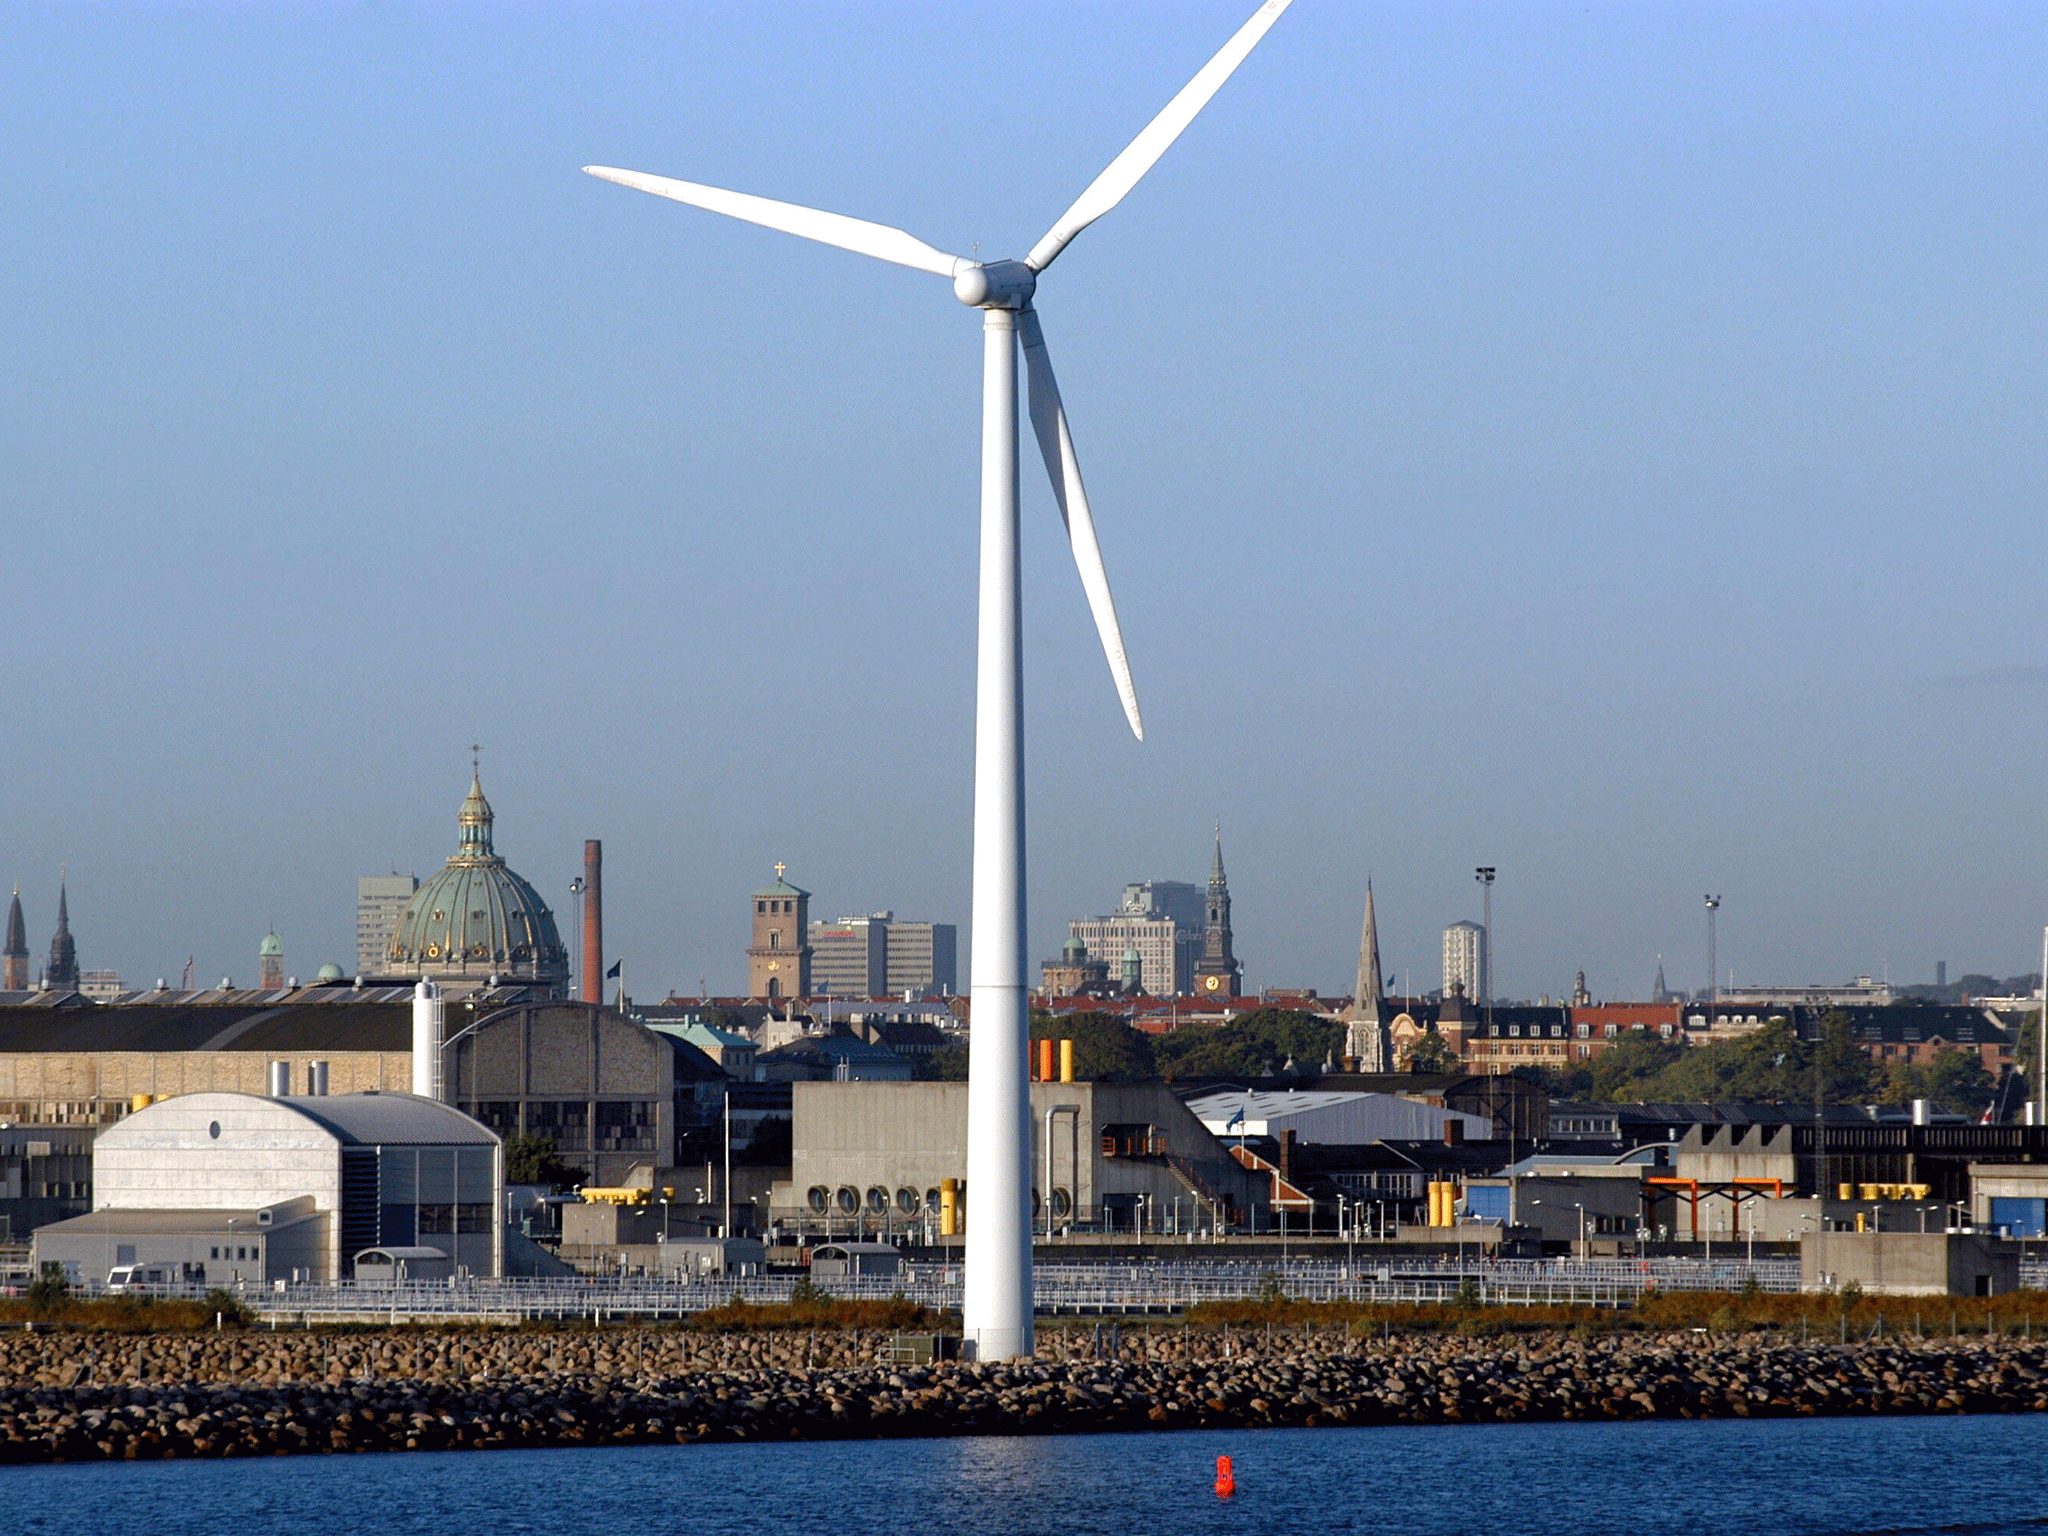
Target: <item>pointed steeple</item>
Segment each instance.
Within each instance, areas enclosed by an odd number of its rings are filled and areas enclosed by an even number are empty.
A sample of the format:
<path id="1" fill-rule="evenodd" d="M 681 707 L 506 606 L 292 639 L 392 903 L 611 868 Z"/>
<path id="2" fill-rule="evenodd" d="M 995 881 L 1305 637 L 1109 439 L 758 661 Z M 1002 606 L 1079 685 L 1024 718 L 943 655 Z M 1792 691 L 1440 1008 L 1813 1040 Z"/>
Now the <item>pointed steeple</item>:
<path id="1" fill-rule="evenodd" d="M 1362 1014 L 1369 1004 L 1375 1008 L 1384 998 L 1384 976 L 1377 937 L 1375 904 L 1372 885 L 1369 879 L 1365 905 L 1353 1009 Z"/>
<path id="2" fill-rule="evenodd" d="M 1193 970 L 1198 993 L 1212 997 L 1241 995 L 1243 983 L 1242 966 L 1234 954 L 1231 920 L 1231 903 L 1221 850 L 1220 817 L 1216 824 L 1212 867 L 1207 886 L 1205 926 L 1201 954 Z"/>
<path id="3" fill-rule="evenodd" d="M 1658 957 L 1655 980 L 1651 1000 L 1656 1003 L 1664 1003 L 1671 1000 L 1660 953 Z"/>
<path id="4" fill-rule="evenodd" d="M 4 948 L 0 948 L 0 990 L 20 991 L 28 988 L 28 969 L 30 954 L 26 939 L 25 924 L 16 883 L 7 916 Z"/>
<path id="5" fill-rule="evenodd" d="M 50 988 L 72 988 L 78 984 L 78 968 L 75 942 L 69 928 L 68 915 L 68 879 L 60 876 L 60 897 L 56 930 L 53 936 L 45 979 Z"/>
<path id="6" fill-rule="evenodd" d="M 1365 905 L 1354 996 L 1346 1015 L 1345 1057 L 1354 1069 L 1369 1073 L 1387 1070 L 1388 1056 L 1382 1004 L 1385 1000 L 1384 975 L 1377 936 L 1376 909 L 1373 887 L 1369 878 Z"/>

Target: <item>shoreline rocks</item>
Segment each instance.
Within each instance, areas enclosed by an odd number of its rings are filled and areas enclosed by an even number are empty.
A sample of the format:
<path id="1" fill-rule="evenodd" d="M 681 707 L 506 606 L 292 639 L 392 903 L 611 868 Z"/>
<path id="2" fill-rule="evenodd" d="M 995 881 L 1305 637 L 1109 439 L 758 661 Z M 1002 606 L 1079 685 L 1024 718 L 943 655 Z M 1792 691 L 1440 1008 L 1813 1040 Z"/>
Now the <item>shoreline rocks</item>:
<path id="1" fill-rule="evenodd" d="M 2008 1337 L 1832 1344 L 1757 1337 L 1543 1335 L 1503 1340 L 1454 1336 L 1225 1335 L 1187 1329 L 1122 1330 L 1116 1359 L 1090 1358 L 1103 1339 L 1086 1328 L 1047 1329 L 1040 1359 L 1012 1364 L 881 1364 L 888 1336 L 871 1334 L 695 1335 L 676 1331 L 154 1335 L 11 1335 L 0 1338 L 0 1463 L 731 1441 L 1077 1433 L 1142 1430 L 2048 1411 L 2048 1346 Z"/>

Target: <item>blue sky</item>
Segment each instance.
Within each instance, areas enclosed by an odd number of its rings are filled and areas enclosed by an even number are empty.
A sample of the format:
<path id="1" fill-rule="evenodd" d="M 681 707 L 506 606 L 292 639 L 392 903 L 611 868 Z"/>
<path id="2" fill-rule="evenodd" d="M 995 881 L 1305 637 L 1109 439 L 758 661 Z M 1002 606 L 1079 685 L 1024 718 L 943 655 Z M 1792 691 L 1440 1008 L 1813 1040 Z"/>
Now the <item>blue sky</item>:
<path id="1" fill-rule="evenodd" d="M 0 878 L 19 879 L 40 948 L 66 863 L 84 964 L 245 978 L 273 921 L 295 971 L 351 956 L 354 877 L 441 862 L 477 738 L 505 853 L 562 908 L 587 835 L 607 842 L 610 934 L 642 991 L 739 984 L 747 891 L 783 858 L 826 914 L 883 906 L 967 923 L 978 336 L 942 282 L 629 193 L 576 174 L 595 161 L 686 177 L 893 222 L 944 248 L 1020 253 L 1250 11 L 1248 0 L 1176 5 L 12 7 L 0 64 L 0 319 L 7 651 Z M 1659 951 L 1678 985 L 1702 979 L 1702 891 L 1722 892 L 1721 957 L 1741 981 L 2032 967 L 2047 906 L 2044 603 L 2048 13 L 2028 5 L 1299 4 L 1150 177 L 1062 257 L 1040 293 L 1149 722 L 1144 746 L 1127 737 L 1036 467 L 1025 479 L 1033 945 L 1054 953 L 1067 916 L 1103 908 L 1127 878 L 1202 876 L 1211 817 L 1221 814 L 1250 980 L 1347 987 L 1366 873 L 1376 880 L 1388 965 L 1434 983 L 1439 928 L 1478 909 L 1471 867 L 1497 864 L 1498 981 L 1507 992 L 1643 994 Z"/>

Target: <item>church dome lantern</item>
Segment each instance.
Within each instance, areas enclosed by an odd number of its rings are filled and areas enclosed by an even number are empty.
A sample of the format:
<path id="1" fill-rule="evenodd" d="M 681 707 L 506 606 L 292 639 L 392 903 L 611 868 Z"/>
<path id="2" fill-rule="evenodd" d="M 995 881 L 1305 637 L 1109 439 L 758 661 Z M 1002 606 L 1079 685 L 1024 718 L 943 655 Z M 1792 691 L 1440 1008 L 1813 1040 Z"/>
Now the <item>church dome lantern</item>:
<path id="1" fill-rule="evenodd" d="M 569 960 L 552 914 L 531 884 L 511 869 L 494 848 L 494 814 L 476 773 L 458 814 L 458 848 L 439 872 L 421 886 L 397 920 L 385 957 L 392 974 L 479 986 L 492 983 L 533 985 L 559 993 L 567 984 Z"/>

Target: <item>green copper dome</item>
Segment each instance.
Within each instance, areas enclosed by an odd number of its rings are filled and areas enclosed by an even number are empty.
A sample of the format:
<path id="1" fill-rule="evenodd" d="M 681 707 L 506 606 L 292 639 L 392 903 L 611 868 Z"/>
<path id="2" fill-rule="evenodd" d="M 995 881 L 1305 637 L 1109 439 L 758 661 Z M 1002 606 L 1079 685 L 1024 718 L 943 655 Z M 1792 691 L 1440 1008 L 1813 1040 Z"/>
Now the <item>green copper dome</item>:
<path id="1" fill-rule="evenodd" d="M 568 977 L 568 958 L 552 914 L 533 887 L 495 854 L 493 843 L 494 814 L 481 788 L 480 778 L 475 778 L 459 813 L 459 845 L 442 870 L 420 887 L 398 920 L 386 956 L 388 971 L 399 976 L 480 981 L 494 975 L 505 981 L 563 987 Z"/>
<path id="2" fill-rule="evenodd" d="M 280 936 L 273 931 L 266 934 L 259 947 L 259 958 L 283 958 L 283 944 Z"/>

